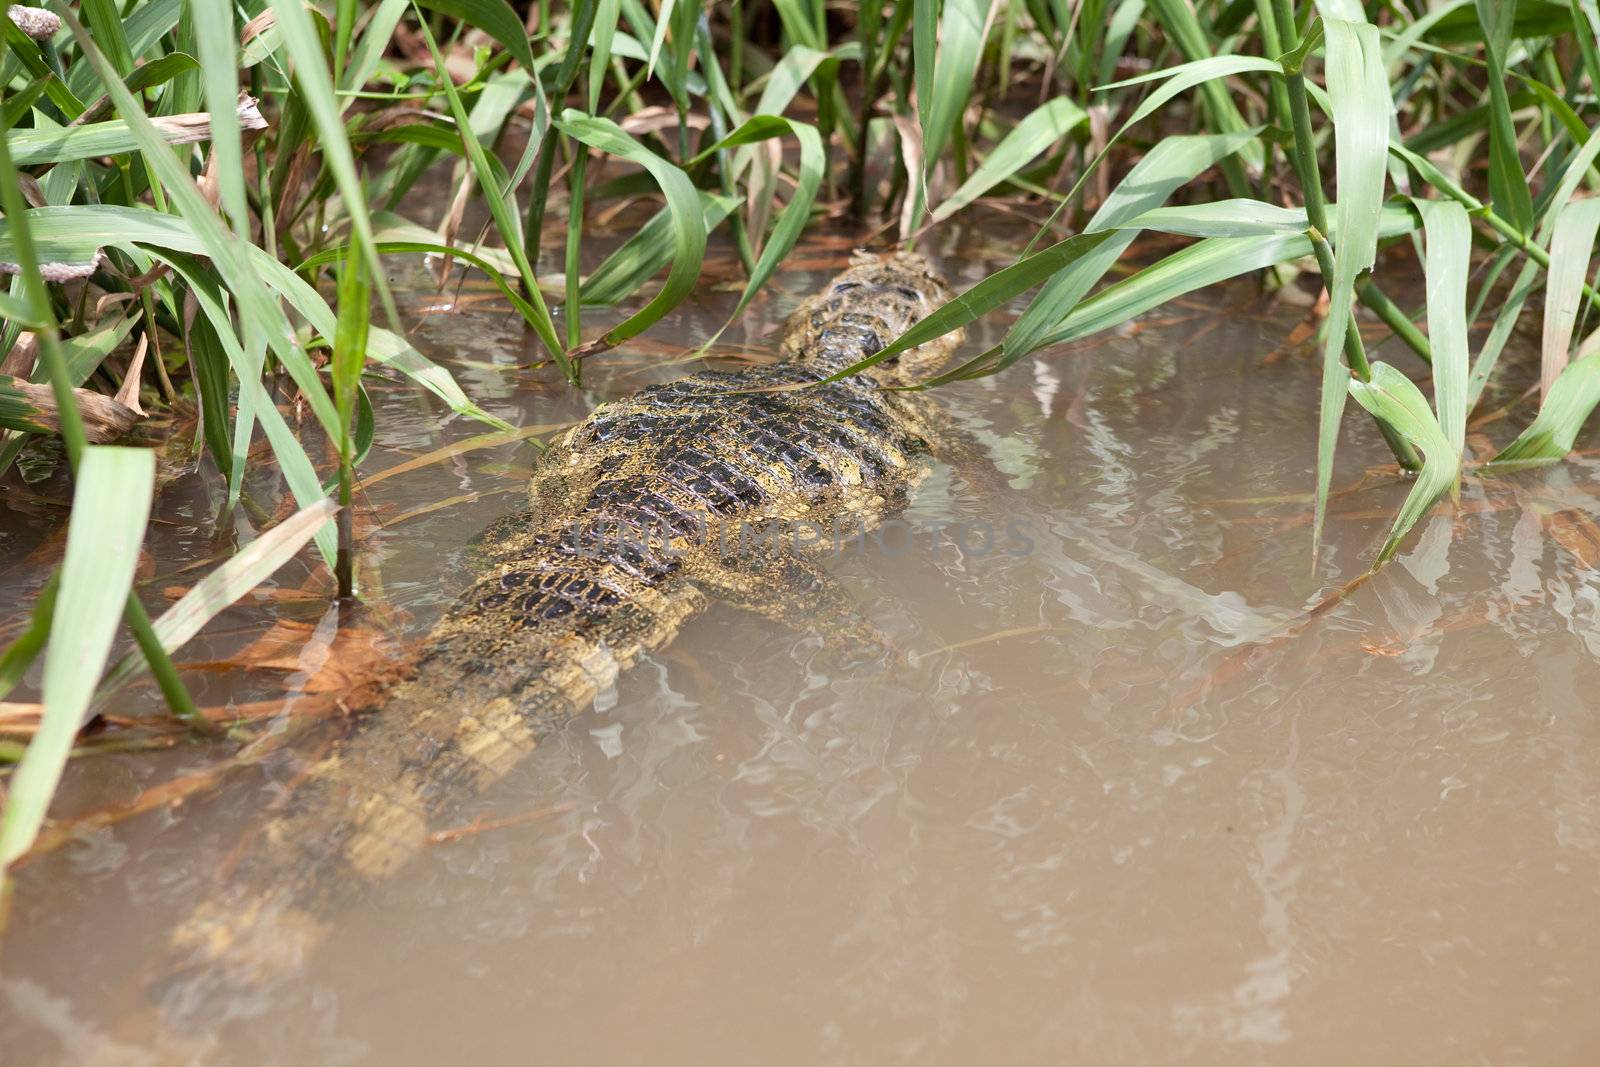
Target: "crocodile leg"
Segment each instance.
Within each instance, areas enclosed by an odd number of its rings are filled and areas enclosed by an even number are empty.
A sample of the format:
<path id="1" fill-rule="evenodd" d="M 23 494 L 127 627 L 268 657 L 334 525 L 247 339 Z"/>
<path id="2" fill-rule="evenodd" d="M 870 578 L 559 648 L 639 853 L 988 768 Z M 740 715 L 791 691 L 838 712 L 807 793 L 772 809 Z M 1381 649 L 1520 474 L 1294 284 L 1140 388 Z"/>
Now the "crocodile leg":
<path id="1" fill-rule="evenodd" d="M 761 552 L 699 560 L 688 569 L 691 581 L 715 601 L 777 621 L 800 632 L 820 636 L 829 650 L 853 659 L 879 659 L 894 653 L 885 634 L 865 617 L 857 603 L 842 589 L 837 580 L 808 555 L 789 549 L 771 553 Z"/>
<path id="2" fill-rule="evenodd" d="M 534 510 L 522 510 L 495 520 L 471 541 L 468 549 L 481 570 L 490 566 L 512 562 L 522 555 L 529 540 L 539 532 L 540 514 Z"/>

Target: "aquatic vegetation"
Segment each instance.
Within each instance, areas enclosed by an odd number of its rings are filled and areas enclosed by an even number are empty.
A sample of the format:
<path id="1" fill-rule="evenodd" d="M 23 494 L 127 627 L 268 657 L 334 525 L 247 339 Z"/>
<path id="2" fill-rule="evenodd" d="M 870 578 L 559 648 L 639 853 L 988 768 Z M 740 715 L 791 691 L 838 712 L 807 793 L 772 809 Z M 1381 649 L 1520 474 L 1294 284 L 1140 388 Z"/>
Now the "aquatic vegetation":
<path id="1" fill-rule="evenodd" d="M 1347 396 L 1372 416 L 1400 466 L 1418 473 L 1378 561 L 1472 468 L 1553 462 L 1568 454 L 1600 395 L 1600 294 L 1587 278 L 1600 211 L 1595 208 L 1600 12 L 1593 1 L 1251 0 L 977 0 L 829 6 L 818 0 L 508 2 L 504 0 L 126 0 L 7 6 L 0 72 L 0 269 L 12 276 L 0 306 L 0 475 L 39 439 L 58 434 L 78 477 L 65 558 L 0 661 L 0 700 L 42 654 L 46 714 L 0 821 L 0 865 L 27 851 L 77 729 L 113 685 L 148 666 L 176 715 L 206 729 L 168 654 L 310 540 L 353 594 L 352 484 L 376 428 L 365 383 L 392 371 L 409 377 L 458 414 L 510 431 L 407 342 L 380 257 L 418 253 L 489 278 L 567 380 L 603 350 L 641 337 L 696 290 L 714 234 L 734 247 L 744 272 L 735 316 L 747 308 L 806 231 L 850 219 L 860 243 L 915 245 L 943 222 L 988 203 L 1036 223 L 1032 246 L 857 369 L 1028 298 L 999 343 L 928 380 L 934 386 L 995 373 L 1040 350 L 1108 330 L 1206 285 L 1248 273 L 1282 285 L 1309 267 L 1327 288 L 1319 411 L 1311 545 L 1319 543 Z M 130 568 L 94 565 L 136 554 L 156 483 L 148 455 L 104 444 L 142 421 L 146 404 L 177 413 L 226 486 L 225 507 L 246 501 L 245 473 L 265 456 L 298 503 L 298 513 L 225 562 L 158 620 L 145 616 Z M 1495 454 L 1469 452 L 1466 426 L 1529 302 L 1543 289 L 1540 404 L 1521 434 Z M 638 202 L 660 208 L 599 266 L 585 274 L 581 252 L 597 215 Z M 432 226 L 396 214 L 422 175 L 449 167 L 453 196 Z M 99 683 L 120 617 L 140 648 Z M 1364 316 L 1391 331 L 1382 361 L 1357 326 Z M 1173 235 L 1182 245 L 1152 260 L 1140 234 Z M 1420 283 L 1427 299 L 1414 314 L 1395 302 Z M 290 401 L 310 414 L 306 431 L 284 416 Z M 474 202 L 488 215 L 477 232 L 465 223 Z M 1411 378 L 1430 376 L 1432 403 Z M 251 453 L 258 426 L 270 449 Z"/>

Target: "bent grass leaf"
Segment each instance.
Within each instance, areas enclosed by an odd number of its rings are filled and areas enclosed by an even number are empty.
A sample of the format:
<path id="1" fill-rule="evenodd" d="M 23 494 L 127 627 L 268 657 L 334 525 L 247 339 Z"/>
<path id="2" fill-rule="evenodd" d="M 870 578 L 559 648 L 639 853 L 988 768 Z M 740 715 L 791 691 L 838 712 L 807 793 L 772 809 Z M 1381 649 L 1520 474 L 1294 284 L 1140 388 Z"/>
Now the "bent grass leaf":
<path id="1" fill-rule="evenodd" d="M 754 114 L 780 115 L 785 111 L 801 88 L 811 79 L 822 64 L 832 60 L 859 59 L 861 54 L 859 42 L 846 42 L 828 51 L 797 44 L 789 49 L 767 75 Z"/>
<path id="2" fill-rule="evenodd" d="M 294 81 L 318 134 L 318 151 L 339 192 L 358 252 L 366 261 L 371 280 L 391 326 L 399 327 L 399 317 L 374 240 L 370 211 L 335 92 L 332 77 L 325 64 L 323 47 L 302 0 L 268 0 L 294 64 Z M 488 6 L 481 0 L 474 0 L 473 7 Z M 447 75 L 442 81 L 449 86 L 451 80 Z"/>
<path id="3" fill-rule="evenodd" d="M 473 129 L 470 116 L 451 78 L 445 77 L 438 82 L 446 97 L 474 175 L 483 193 L 496 228 L 514 262 L 535 314 L 528 322 L 569 381 L 573 375 L 571 365 L 539 288 L 537 278 L 523 241 L 521 223 L 501 186 L 497 161 L 491 159 Z M 419 28 L 437 69 L 446 70 L 446 61 L 424 19 Z"/>
<path id="4" fill-rule="evenodd" d="M 1166 138 L 1156 144 L 1111 191 L 1086 227 L 1086 233 L 1113 229 L 1141 213 L 1159 207 L 1175 191 L 1209 167 L 1253 141 L 1259 128 L 1230 134 L 1188 135 Z M 1137 234 L 1125 230 L 1089 254 L 1069 265 L 1044 285 L 1002 340 L 1003 355 L 992 369 L 999 370 L 1038 349 L 1042 337 L 1057 326 L 1121 256 Z"/>
<path id="5" fill-rule="evenodd" d="M 186 219 L 146 210 L 105 205 L 73 205 L 30 209 L 27 217 L 42 259 L 47 248 L 54 263 L 90 265 L 102 248 L 115 247 L 143 255 L 155 251 L 207 256 L 210 246 Z M 283 297 L 323 337 L 332 338 L 337 318 L 321 295 L 292 270 L 258 247 L 242 244 L 243 258 L 252 281 L 251 292 L 273 307 L 285 333 L 293 335 L 286 318 L 260 282 Z M 497 427 L 507 425 L 472 403 L 447 370 L 429 361 L 402 338 L 389 331 L 373 327 L 369 337 L 369 356 L 392 366 L 439 396 L 456 412 Z M 310 360 L 298 349 L 301 358 L 279 358 L 316 411 L 319 397 L 328 407 L 330 433 L 336 432 L 338 418 Z M 0 218 L 0 262 L 15 254 L 8 224 Z M 163 261 L 174 262 L 172 256 L 161 254 Z"/>
<path id="6" fill-rule="evenodd" d="M 831 376 L 828 380 L 838 380 L 968 325 L 1037 285 L 1113 238 L 1113 230 L 1077 235 L 1025 258 L 976 284 L 917 323 L 884 349 Z"/>
<path id="7" fill-rule="evenodd" d="M 434 233 L 423 230 L 432 240 L 380 239 L 375 243 L 379 252 L 385 254 L 417 253 L 464 261 L 484 273 L 520 312 L 531 308 L 512 287 L 502 270 L 503 265 L 493 262 L 495 249 L 476 250 L 457 245 L 446 245 L 438 242 Z M 341 261 L 347 253 L 347 246 L 326 249 L 300 264 L 299 270 L 322 266 Z"/>
<path id="8" fill-rule="evenodd" d="M 1398 431 L 1424 455 L 1424 461 L 1411 490 L 1400 508 L 1391 531 L 1374 564 L 1375 569 L 1393 557 L 1405 535 L 1441 496 L 1458 483 L 1460 461 L 1421 392 L 1411 380 L 1388 364 L 1380 362 L 1372 365 L 1372 381 L 1349 380 L 1349 392 L 1361 406 L 1376 418 Z"/>
<path id="9" fill-rule="evenodd" d="M 187 283 L 201 311 L 210 322 L 212 335 L 219 343 L 239 385 L 240 410 L 249 412 L 258 421 L 272 446 L 282 477 L 301 506 L 308 506 L 323 496 L 320 480 L 300 441 L 268 394 L 261 380 L 261 349 L 248 352 L 231 328 L 227 309 L 220 288 L 194 257 L 175 253 L 164 256 L 163 260 Z M 331 531 L 319 531 L 317 545 L 331 569 L 334 562 L 336 545 Z M 234 470 L 230 472 L 230 486 L 236 485 L 242 461 L 237 451 Z"/>
<path id="10" fill-rule="evenodd" d="M 73 506 L 42 680 L 44 717 L 9 785 L 7 802 L 0 820 L 0 873 L 31 846 L 39 830 L 108 655 L 118 623 L 129 596 L 150 507 L 155 474 L 155 454 L 150 450 L 91 446 L 84 451 L 77 470 Z"/>
<path id="11" fill-rule="evenodd" d="M 672 223 L 673 251 L 671 266 L 662 288 L 645 307 L 607 332 L 604 343 L 614 345 L 647 329 L 692 292 L 703 265 L 707 236 L 698 192 L 682 169 L 645 148 L 613 121 L 568 108 L 555 123 L 561 131 L 594 148 L 639 165 L 652 175 L 666 199 Z"/>
<path id="12" fill-rule="evenodd" d="M 1218 46 L 1218 34 L 1210 33 L 1201 24 L 1195 10 L 1196 5 L 1187 0 L 1150 0 L 1149 5 L 1157 21 L 1182 55 L 1191 60 L 1211 59 Z M 1224 86 L 1209 82 L 1201 86 L 1201 100 L 1212 127 L 1222 132 L 1234 132 L 1244 129 L 1247 125 L 1234 98 Z M 1242 169 L 1230 157 L 1223 169 L 1230 190 L 1236 197 L 1244 192 Z M 1259 145 L 1249 145 L 1244 154 L 1253 169 L 1259 169 L 1264 161 Z"/>
<path id="13" fill-rule="evenodd" d="M 61 0 L 52 0 L 52 7 L 72 33 L 88 63 L 97 70 L 117 111 L 139 139 L 144 159 L 172 197 L 202 248 L 197 251 L 209 257 L 239 306 L 240 314 L 252 320 L 284 367 L 294 376 L 314 414 L 327 432 L 337 434 L 337 422 L 332 403 L 279 305 L 258 285 L 249 264 L 250 252 L 264 254 L 252 245 L 238 240 L 223 224 L 196 187 L 185 166 L 170 152 L 147 116 Z M 136 209 L 123 209 L 122 215 L 171 220 L 172 216 Z M 72 212 L 77 208 L 40 208 L 29 212 L 30 220 L 44 218 L 44 212 Z M 120 243 L 117 233 L 99 241 L 94 247 Z M 151 220 L 140 219 L 140 226 Z"/>
<path id="14" fill-rule="evenodd" d="M 481 30 L 504 46 L 529 72 L 537 69 L 528 36 L 521 20 L 506 0 L 415 0 L 421 7 L 458 19 Z"/>
<path id="15" fill-rule="evenodd" d="M 1109 286 L 1075 306 L 1062 320 L 1034 337 L 1028 351 L 1078 340 L 1121 324 L 1174 299 L 1213 284 L 1313 254 L 1309 236 L 1293 233 L 1235 238 L 1207 238 L 1162 259 Z M 926 383 L 937 385 L 991 374 L 1021 357 L 1002 356 L 1002 346 L 997 346 Z M 1411 212 L 1397 207 L 1385 207 L 1380 216 L 1379 235 L 1387 239 L 1413 231 L 1418 221 Z M 1114 230 L 1113 242 L 1131 240 L 1132 231 Z M 1023 319 L 1039 305 L 1037 297 Z M 1079 261 L 1086 264 L 1098 252 Z M 1012 331 L 1023 325 L 1021 318 Z M 1057 285 L 1060 275 L 1049 284 Z"/>
<path id="16" fill-rule="evenodd" d="M 1028 114 L 1011 130 L 959 188 L 933 211 L 930 219 L 935 223 L 945 220 L 1025 167 L 1037 156 L 1063 141 L 1073 130 L 1087 121 L 1087 113 L 1067 96 L 1052 99 Z"/>
<path id="17" fill-rule="evenodd" d="M 1572 449 L 1578 434 L 1600 400 L 1600 352 L 1573 361 L 1559 376 L 1547 394 L 1533 422 L 1509 445 L 1493 458 L 1492 466 L 1496 468 L 1516 468 L 1546 464 L 1563 460 Z"/>
<path id="18" fill-rule="evenodd" d="M 580 300 L 587 305 L 609 306 L 624 300 L 670 261 L 674 252 L 673 219 L 669 208 L 664 207 L 653 216 L 626 242 L 604 260 L 580 285 Z M 735 197 L 700 191 L 703 225 L 709 233 L 737 208 L 739 201 Z"/>
<path id="19" fill-rule="evenodd" d="M 1251 56 L 1218 56 L 1195 61 L 1105 86 L 1095 90 L 1100 91 L 1162 79 L 1166 80 L 1142 102 L 1132 115 L 1106 142 L 1097 155 L 1081 170 L 1077 181 L 1030 243 L 1029 250 L 1049 230 L 1062 210 L 1076 198 L 1091 176 L 1127 131 L 1187 89 L 1220 78 L 1251 71 L 1265 72 L 1282 76 L 1282 67 L 1273 61 Z M 1253 142 L 1247 141 L 1241 150 L 1249 148 Z"/>
<path id="20" fill-rule="evenodd" d="M 1212 57 L 1182 64 L 1095 88 L 1098 93 L 1154 81 L 1163 83 L 1143 101 L 1124 125 L 1123 131 L 1148 117 L 1172 99 L 1189 88 L 1212 80 L 1250 72 L 1261 72 L 1282 75 L 1282 66 L 1274 60 L 1251 56 L 1226 55 Z"/>
<path id="21" fill-rule="evenodd" d="M 823 174 L 825 152 L 822 140 L 816 128 L 810 125 L 771 115 L 756 115 L 717 143 L 702 151 L 690 165 L 726 148 L 752 144 L 788 133 L 796 137 L 800 146 L 800 164 L 795 191 L 776 222 L 735 308 L 728 318 L 730 322 L 738 317 L 785 256 L 792 250 L 809 218 Z"/>
<path id="22" fill-rule="evenodd" d="M 1197 289 L 1277 264 L 1307 257 L 1313 251 L 1310 239 L 1302 234 L 1278 234 L 1238 238 L 1209 238 L 1187 247 L 1102 290 L 1076 308 L 1058 327 L 1041 340 L 1046 345 L 1076 340 L 1127 321 L 1135 316 Z M 1386 238 L 1404 234 L 1416 228 L 1416 217 L 1405 209 L 1386 207 L 1380 214 L 1379 235 Z"/>

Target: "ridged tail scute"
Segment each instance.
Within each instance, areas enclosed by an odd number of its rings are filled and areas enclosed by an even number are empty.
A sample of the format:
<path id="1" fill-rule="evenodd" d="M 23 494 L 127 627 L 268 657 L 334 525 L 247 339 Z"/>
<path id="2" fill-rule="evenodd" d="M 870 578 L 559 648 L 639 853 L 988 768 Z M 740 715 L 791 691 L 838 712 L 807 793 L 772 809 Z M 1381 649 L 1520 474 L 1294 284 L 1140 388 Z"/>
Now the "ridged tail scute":
<path id="1" fill-rule="evenodd" d="M 414 859 L 464 802 L 507 774 L 548 734 L 591 705 L 639 655 L 667 642 L 704 599 L 687 585 L 662 592 L 633 565 L 577 555 L 547 538 L 544 546 L 480 579 L 431 634 L 409 680 L 397 685 L 380 710 L 358 720 L 353 735 L 302 775 L 284 812 L 267 820 L 244 851 L 221 892 L 198 908 L 173 932 L 169 956 L 152 988 L 165 1010 L 190 1022 L 213 1016 L 219 1000 L 247 996 L 299 971 L 328 932 L 332 919 Z"/>

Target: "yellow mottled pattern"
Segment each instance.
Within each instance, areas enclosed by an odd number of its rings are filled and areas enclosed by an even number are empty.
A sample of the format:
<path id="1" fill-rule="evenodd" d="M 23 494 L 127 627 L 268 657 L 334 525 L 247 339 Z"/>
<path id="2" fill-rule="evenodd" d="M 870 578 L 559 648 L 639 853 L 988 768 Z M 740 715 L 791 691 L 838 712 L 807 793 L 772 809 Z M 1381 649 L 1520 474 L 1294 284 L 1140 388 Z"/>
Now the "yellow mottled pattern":
<path id="1" fill-rule="evenodd" d="M 413 677 L 389 692 L 382 710 L 360 720 L 353 735 L 336 753 L 306 771 L 287 811 L 269 821 L 227 892 L 196 910 L 171 939 L 179 964 L 203 964 L 247 981 L 295 969 L 326 933 L 326 914 L 350 900 L 352 886 L 372 885 L 392 876 L 425 847 L 429 830 L 472 794 L 507 774 L 536 746 L 541 733 L 582 712 L 643 654 L 661 647 L 714 596 L 775 617 L 800 617 L 858 641 L 871 637 L 848 618 L 849 605 L 810 561 L 793 556 L 750 568 L 707 547 L 705 540 L 676 533 L 661 547 L 676 558 L 675 570 L 645 576 L 624 559 L 576 558 L 552 542 L 599 484 L 640 484 L 677 508 L 700 508 L 696 491 L 664 474 L 678 448 L 713 457 L 760 490 L 760 498 L 714 519 L 724 527 L 801 519 L 823 528 L 869 529 L 884 519 L 928 472 L 925 454 L 937 436 L 923 395 L 877 388 L 926 373 L 946 360 L 960 338 L 956 333 L 872 368 L 869 382 L 796 391 L 769 372 L 696 375 L 678 384 L 702 401 L 784 390 L 782 403 L 718 422 L 702 436 L 673 429 L 673 419 L 692 417 L 646 394 L 604 406 L 553 444 L 529 486 L 534 514 L 514 523 L 492 546 L 493 565 L 423 642 Z M 887 344 L 951 295 L 920 256 L 865 256 L 792 314 L 780 350 L 790 361 L 815 365 L 807 381 L 832 372 L 854 342 Z M 824 477 L 807 480 L 793 462 L 767 462 L 752 442 L 784 440 L 787 418 L 807 430 L 806 457 Z M 630 417 L 667 421 L 659 441 L 598 442 L 593 430 L 602 420 Z M 552 581 L 580 586 L 582 610 L 530 613 Z M 854 423 L 829 406 L 842 398 L 856 406 Z M 788 413 L 755 426 L 768 409 Z M 878 470 L 863 466 L 869 450 Z"/>

